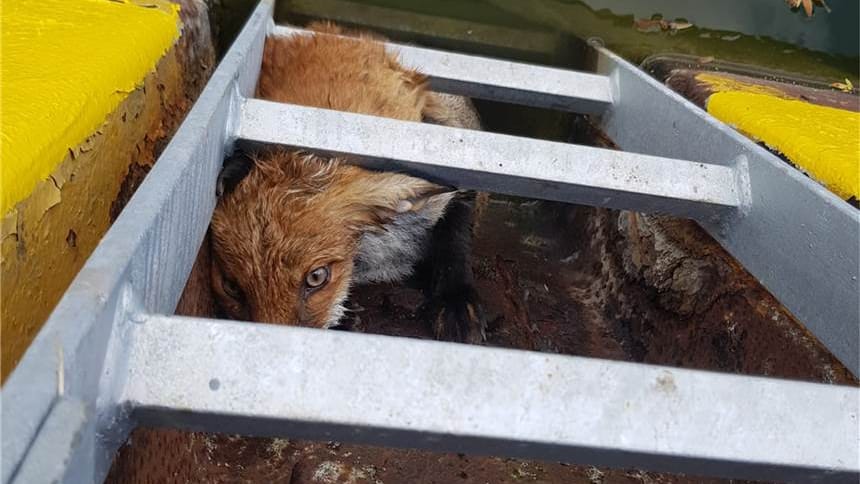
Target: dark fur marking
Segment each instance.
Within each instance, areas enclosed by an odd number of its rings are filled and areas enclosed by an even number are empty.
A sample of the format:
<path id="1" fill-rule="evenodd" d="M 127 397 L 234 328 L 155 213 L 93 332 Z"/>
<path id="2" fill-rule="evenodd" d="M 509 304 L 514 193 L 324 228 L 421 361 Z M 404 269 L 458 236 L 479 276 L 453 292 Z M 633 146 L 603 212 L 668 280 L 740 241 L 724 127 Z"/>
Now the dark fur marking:
<path id="1" fill-rule="evenodd" d="M 485 339 L 485 320 L 475 285 L 471 264 L 471 245 L 475 198 L 475 192 L 461 192 L 449 204 L 445 214 L 434 227 L 427 253 L 424 260 L 416 267 L 416 278 L 424 290 L 427 297 L 425 312 L 438 339 L 465 342 L 479 342 Z"/>
<path id="2" fill-rule="evenodd" d="M 218 177 L 216 187 L 216 196 L 220 198 L 224 195 L 231 193 L 245 177 L 247 177 L 255 165 L 251 154 L 242 149 L 237 148 L 232 155 L 225 159 Z"/>

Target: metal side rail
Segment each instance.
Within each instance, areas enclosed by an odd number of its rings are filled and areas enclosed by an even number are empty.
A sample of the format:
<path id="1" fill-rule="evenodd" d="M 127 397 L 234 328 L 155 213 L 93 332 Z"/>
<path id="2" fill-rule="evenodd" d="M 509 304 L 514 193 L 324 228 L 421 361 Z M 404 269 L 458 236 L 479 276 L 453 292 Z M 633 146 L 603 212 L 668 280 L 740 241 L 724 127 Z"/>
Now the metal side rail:
<path id="1" fill-rule="evenodd" d="M 273 2 L 264 0 L 255 10 L 213 74 L 203 92 L 149 174 L 88 259 L 0 391 L 2 406 L 2 463 L 0 473 L 3 483 L 69 482 L 74 484 L 103 481 L 115 452 L 134 424 L 125 409 L 120 407 L 114 387 L 127 377 L 124 351 L 129 321 L 137 313 L 173 313 L 211 218 L 215 203 L 216 180 L 232 135 L 242 96 L 249 96 L 255 91 L 265 38 L 271 22 Z M 80 406 L 80 411 L 71 419 L 69 407 Z"/>
<path id="2" fill-rule="evenodd" d="M 742 159 L 747 167 L 737 172 L 749 190 L 749 203 L 733 216 L 697 220 L 707 231 L 778 299 L 856 376 L 860 376 L 860 212 L 823 187 L 740 133 L 716 119 L 602 46 L 596 41 L 591 41 L 597 55 L 597 72 L 609 76 L 614 87 L 614 103 L 599 119 L 604 132 L 623 150 L 729 166 Z"/>
<path id="3" fill-rule="evenodd" d="M 238 137 L 343 154 L 358 163 L 393 167 L 460 186 L 544 198 L 694 216 L 786 305 L 857 375 L 858 220 L 846 205 L 763 150 L 597 45 L 599 77 L 557 70 L 540 71 L 557 79 L 505 79 L 504 65 L 518 73 L 534 67 L 462 55 L 446 66 L 450 53 L 432 53 L 421 60 L 423 71 L 447 80 L 438 87 L 479 97 L 529 103 L 602 111 L 600 122 L 626 153 L 267 103 L 249 99 L 256 85 L 265 37 L 274 31 L 271 0 L 264 0 L 256 9 L 186 119 L 140 188 L 90 257 L 2 389 L 2 483 L 102 481 L 115 452 L 138 421 L 215 431 L 290 435 L 475 452 L 736 477 L 846 480 L 854 483 L 860 474 L 858 423 L 860 389 L 384 337 L 162 316 L 173 312 L 207 228 L 215 202 L 215 183 L 222 161 Z M 580 98 L 571 84 L 580 82 L 611 87 Z M 372 398 L 364 384 L 383 385 L 379 398 Z M 341 353 L 373 355 L 342 363 Z M 539 383 L 516 387 L 528 374 Z M 390 144 L 392 129 L 405 143 Z"/>

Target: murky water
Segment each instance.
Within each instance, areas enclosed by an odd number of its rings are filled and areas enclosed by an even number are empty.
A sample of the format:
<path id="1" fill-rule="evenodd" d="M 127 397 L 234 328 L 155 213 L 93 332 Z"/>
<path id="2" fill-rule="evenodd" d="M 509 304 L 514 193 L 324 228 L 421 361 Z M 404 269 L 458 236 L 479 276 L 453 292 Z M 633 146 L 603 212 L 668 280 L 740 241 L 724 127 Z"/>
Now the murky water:
<path id="1" fill-rule="evenodd" d="M 442 47 L 564 66 L 577 66 L 583 38 L 599 37 L 614 50 L 637 64 L 652 54 L 680 53 L 704 56 L 792 72 L 832 82 L 847 77 L 857 80 L 860 72 L 860 3 L 856 0 L 828 0 L 831 14 L 819 7 L 811 19 L 801 11 L 791 11 L 779 0 L 524 0 L 329 0 L 281 0 L 277 8 L 277 20 L 302 22 L 315 18 L 330 18 L 340 22 L 365 25 L 399 38 Z M 231 40 L 256 0 L 220 0 L 218 17 L 224 46 Z M 690 22 L 693 27 L 678 31 L 639 32 L 633 25 L 634 20 L 653 17 Z"/>
<path id="2" fill-rule="evenodd" d="M 855 0 L 829 0 L 828 5 L 833 11 L 829 13 L 819 7 L 811 19 L 801 12 L 792 12 L 779 1 L 769 0 L 724 0 L 718 1 L 652 0 L 584 0 L 584 3 L 596 10 L 607 9 L 614 14 L 624 16 L 633 15 L 639 18 L 647 18 L 656 13 L 673 18 L 683 18 L 701 28 L 742 33 L 751 36 L 759 36 L 790 43 L 798 47 L 826 53 L 857 57 L 860 50 L 860 31 L 857 26 L 860 21 L 860 4 Z"/>

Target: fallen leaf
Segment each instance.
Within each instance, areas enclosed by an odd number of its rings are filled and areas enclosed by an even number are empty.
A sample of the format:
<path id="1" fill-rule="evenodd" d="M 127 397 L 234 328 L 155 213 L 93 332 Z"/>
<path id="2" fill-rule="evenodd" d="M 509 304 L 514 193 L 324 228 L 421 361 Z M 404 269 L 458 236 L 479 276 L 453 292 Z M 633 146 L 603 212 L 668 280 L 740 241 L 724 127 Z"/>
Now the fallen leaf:
<path id="1" fill-rule="evenodd" d="M 741 38 L 741 35 L 739 34 L 735 35 L 726 35 L 721 37 L 722 40 L 731 41 L 735 41 Z"/>
<path id="2" fill-rule="evenodd" d="M 672 30 L 682 30 L 693 27 L 693 23 L 683 22 L 670 22 L 668 27 Z"/>
<path id="3" fill-rule="evenodd" d="M 822 7 L 828 12 L 826 13 L 831 13 L 831 9 L 827 4 L 825 0 L 785 0 L 786 4 L 792 9 L 796 9 L 802 6 L 803 9 L 807 17 L 812 17 L 814 11 L 814 7 L 817 5 Z"/>
<path id="4" fill-rule="evenodd" d="M 690 28 L 695 25 L 689 22 L 675 21 L 670 22 L 662 19 L 634 19 L 634 27 L 641 32 L 648 33 L 662 31 L 669 31 L 674 32 Z"/>
<path id="5" fill-rule="evenodd" d="M 712 56 L 707 56 L 703 57 L 700 57 L 698 60 L 700 64 L 705 64 L 713 62 L 716 59 Z"/>
<path id="6" fill-rule="evenodd" d="M 844 83 L 838 82 L 833 82 L 830 86 L 843 92 L 849 93 L 853 92 L 854 88 L 853 84 L 850 80 L 846 78 Z"/>
<path id="7" fill-rule="evenodd" d="M 668 26 L 667 22 L 663 20 L 645 19 L 634 19 L 634 27 L 639 31 L 645 33 L 658 32 L 665 29 L 669 27 Z"/>

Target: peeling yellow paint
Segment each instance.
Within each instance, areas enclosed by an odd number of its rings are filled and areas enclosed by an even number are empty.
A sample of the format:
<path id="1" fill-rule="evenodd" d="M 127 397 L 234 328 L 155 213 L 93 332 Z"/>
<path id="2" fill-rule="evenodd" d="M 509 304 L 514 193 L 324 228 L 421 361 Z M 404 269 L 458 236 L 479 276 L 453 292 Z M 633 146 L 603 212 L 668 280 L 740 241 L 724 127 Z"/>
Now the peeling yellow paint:
<path id="1" fill-rule="evenodd" d="M 17 235 L 17 211 L 13 210 L 3 217 L 2 224 L 2 231 L 0 237 L 4 240 L 8 237 Z"/>
<path id="2" fill-rule="evenodd" d="M 179 120 L 177 116 L 187 105 L 183 66 L 175 49 L 171 49 L 158 63 L 156 70 L 141 81 L 142 86 L 130 93 L 96 130 L 94 134 L 65 153 L 65 157 L 49 176 L 38 182 L 30 195 L 3 216 L 0 258 L 0 333 L 2 337 L 0 351 L 0 374 L 5 380 L 80 268 L 110 225 L 112 204 L 117 197 L 131 164 L 150 167 L 155 161 L 157 140 L 168 135 Z M 54 204 L 58 192 L 62 198 L 61 204 Z"/>
<path id="3" fill-rule="evenodd" d="M 49 176 L 49 181 L 41 182 L 44 188 L 35 190 L 30 197 L 31 202 L 39 213 L 38 222 L 47 211 L 61 202 L 62 198 L 60 190 L 51 180 L 52 180 Z"/>
<path id="4" fill-rule="evenodd" d="M 707 109 L 709 113 L 754 139 L 783 154 L 801 170 L 825 185 L 833 192 L 844 199 L 853 197 L 860 198 L 860 113 L 831 107 L 812 104 L 792 97 L 772 87 L 750 84 L 712 74 L 698 74 L 695 79 L 706 83 L 713 94 L 708 98 Z"/>
<path id="5" fill-rule="evenodd" d="M 30 194 L 40 181 L 45 181 L 71 149 L 90 136 L 113 110 L 138 86 L 179 36 L 178 6 L 163 0 L 133 2 L 125 0 L 3 0 L 2 31 L 3 56 L 0 65 L 0 83 L 3 119 L 0 128 L 0 151 L 2 151 L 0 213 L 5 214 Z M 44 199 L 46 210 L 57 200 L 48 196 Z"/>

